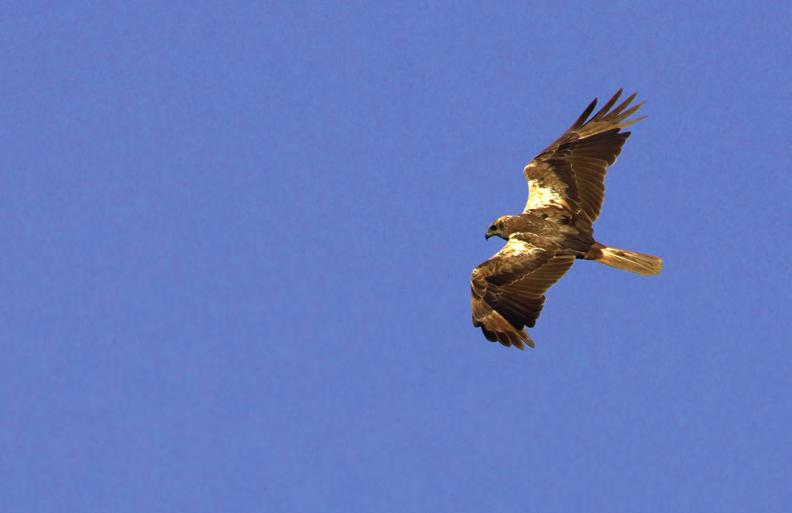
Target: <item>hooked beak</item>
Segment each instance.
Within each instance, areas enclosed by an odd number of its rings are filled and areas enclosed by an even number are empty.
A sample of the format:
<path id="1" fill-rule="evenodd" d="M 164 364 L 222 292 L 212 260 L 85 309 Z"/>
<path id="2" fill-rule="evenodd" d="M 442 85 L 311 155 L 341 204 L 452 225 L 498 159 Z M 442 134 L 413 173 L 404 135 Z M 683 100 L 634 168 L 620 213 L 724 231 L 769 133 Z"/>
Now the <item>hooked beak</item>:
<path id="1" fill-rule="evenodd" d="M 487 240 L 491 237 L 495 235 L 494 234 L 492 231 L 487 231 L 485 235 L 485 240 Z"/>

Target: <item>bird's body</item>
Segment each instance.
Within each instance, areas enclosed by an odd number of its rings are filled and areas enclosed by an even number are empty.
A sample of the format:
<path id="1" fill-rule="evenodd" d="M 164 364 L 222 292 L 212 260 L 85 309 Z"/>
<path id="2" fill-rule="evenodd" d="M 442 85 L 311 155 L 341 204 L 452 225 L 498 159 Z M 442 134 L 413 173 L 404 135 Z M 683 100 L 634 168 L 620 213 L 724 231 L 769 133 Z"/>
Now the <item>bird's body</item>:
<path id="1" fill-rule="evenodd" d="M 520 239 L 543 246 L 581 250 L 585 252 L 593 241 L 590 228 L 585 222 L 582 227 L 577 225 L 579 221 L 566 209 L 554 206 L 548 206 L 531 210 L 517 215 L 502 217 L 504 224 L 503 229 L 507 235 L 506 239 L 515 234 L 519 234 Z"/>
<path id="2" fill-rule="evenodd" d="M 534 327 L 545 301 L 545 293 L 571 266 L 575 259 L 593 260 L 614 267 L 645 275 L 659 274 L 663 260 L 654 256 L 605 246 L 594 241 L 593 224 L 599 214 L 604 196 L 604 178 L 608 166 L 614 162 L 630 133 L 620 130 L 644 118 L 628 119 L 642 105 L 628 106 L 636 94 L 614 107 L 621 94 L 621 89 L 595 114 L 589 118 L 596 105 L 595 99 L 567 132 L 525 166 L 524 173 L 529 185 L 529 197 L 522 214 L 501 216 L 487 229 L 486 238 L 497 236 L 507 241 L 506 245 L 491 258 L 474 269 L 471 280 L 473 325 L 481 328 L 487 340 L 521 348 L 535 345 L 523 327 Z"/>

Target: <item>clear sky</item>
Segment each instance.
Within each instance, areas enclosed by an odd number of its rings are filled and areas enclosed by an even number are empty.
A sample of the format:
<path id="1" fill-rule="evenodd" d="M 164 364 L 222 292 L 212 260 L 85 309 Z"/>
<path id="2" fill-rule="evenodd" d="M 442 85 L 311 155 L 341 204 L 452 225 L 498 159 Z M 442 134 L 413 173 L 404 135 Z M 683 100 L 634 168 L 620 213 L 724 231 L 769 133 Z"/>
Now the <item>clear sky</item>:
<path id="1" fill-rule="evenodd" d="M 21 2 L 4 5 L 0 14 L 0 233 L 0 500 L 3 512 L 275 512 L 782 512 L 792 505 L 790 281 L 792 8 L 779 2 L 519 2 L 335 2 Z M 608 177 L 606 202 L 595 232 L 604 243 L 664 256 L 666 267 L 661 277 L 647 278 L 580 261 L 553 289 L 533 335 L 538 348 L 523 352 L 488 343 L 470 323 L 468 273 L 501 246 L 482 236 L 495 216 L 520 211 L 526 196 L 521 167 L 568 126 L 594 96 L 607 97 L 619 87 L 640 92 L 645 114 Z"/>

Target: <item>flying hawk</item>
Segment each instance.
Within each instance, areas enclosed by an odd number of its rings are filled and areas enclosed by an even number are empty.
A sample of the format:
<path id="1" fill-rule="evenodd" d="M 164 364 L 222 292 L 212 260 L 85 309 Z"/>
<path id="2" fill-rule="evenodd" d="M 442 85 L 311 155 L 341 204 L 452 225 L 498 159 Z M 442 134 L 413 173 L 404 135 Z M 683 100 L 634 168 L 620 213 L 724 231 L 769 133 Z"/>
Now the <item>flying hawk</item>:
<path id="1" fill-rule="evenodd" d="M 480 327 L 487 340 L 523 349 L 525 345 L 535 346 L 524 327 L 534 327 L 544 304 L 546 291 L 568 271 L 575 259 L 593 260 L 617 268 L 643 275 L 656 275 L 662 270 L 662 258 L 606 246 L 595 241 L 593 234 L 593 224 L 600 212 L 604 195 L 604 179 L 608 166 L 614 163 L 630 133 L 622 130 L 646 117 L 632 117 L 643 104 L 630 105 L 635 98 L 636 92 L 617 105 L 622 92 L 620 88 L 611 99 L 592 116 L 598 99 L 593 100 L 568 130 L 524 167 L 523 171 L 528 184 L 529 198 L 521 214 L 502 216 L 495 220 L 486 232 L 485 238 L 496 236 L 508 241 L 501 250 L 473 270 L 471 278 L 473 326 Z"/>

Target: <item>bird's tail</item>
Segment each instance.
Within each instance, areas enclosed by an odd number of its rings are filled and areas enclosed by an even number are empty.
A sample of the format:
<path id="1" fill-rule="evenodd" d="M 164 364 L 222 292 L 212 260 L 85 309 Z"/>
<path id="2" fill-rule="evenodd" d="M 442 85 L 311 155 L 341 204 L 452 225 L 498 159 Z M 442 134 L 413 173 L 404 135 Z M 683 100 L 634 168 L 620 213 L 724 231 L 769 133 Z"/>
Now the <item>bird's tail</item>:
<path id="1" fill-rule="evenodd" d="M 608 247 L 598 243 L 595 243 L 586 255 L 586 259 L 593 260 L 615 268 L 624 270 L 642 275 L 657 275 L 662 271 L 663 262 L 660 257 L 612 247 Z"/>

